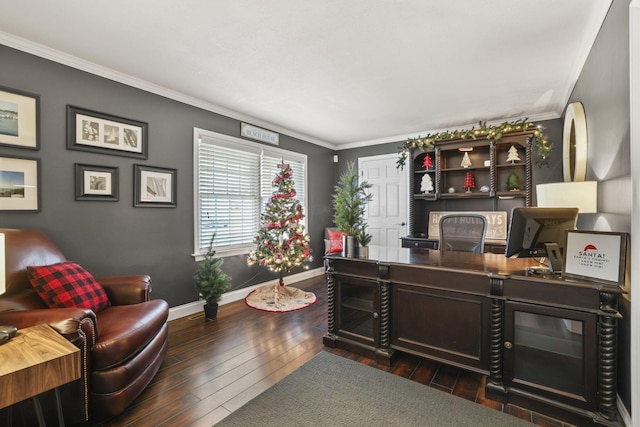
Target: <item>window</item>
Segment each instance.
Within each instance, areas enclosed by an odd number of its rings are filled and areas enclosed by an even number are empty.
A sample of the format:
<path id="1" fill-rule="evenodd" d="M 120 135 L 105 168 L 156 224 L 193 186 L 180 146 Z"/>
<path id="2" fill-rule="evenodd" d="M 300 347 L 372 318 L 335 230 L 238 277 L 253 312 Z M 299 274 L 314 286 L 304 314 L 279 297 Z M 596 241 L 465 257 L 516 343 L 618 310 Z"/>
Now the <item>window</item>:
<path id="1" fill-rule="evenodd" d="M 300 154 L 200 129 L 194 128 L 194 169 L 195 255 L 205 252 L 212 235 L 216 234 L 214 245 L 219 254 L 225 256 L 247 253 L 254 248 L 254 238 L 260 226 L 260 215 L 274 190 L 272 182 L 278 172 L 277 165 L 284 161 L 291 165 L 297 194 L 296 197 L 306 213 L 306 170 L 307 156 Z"/>

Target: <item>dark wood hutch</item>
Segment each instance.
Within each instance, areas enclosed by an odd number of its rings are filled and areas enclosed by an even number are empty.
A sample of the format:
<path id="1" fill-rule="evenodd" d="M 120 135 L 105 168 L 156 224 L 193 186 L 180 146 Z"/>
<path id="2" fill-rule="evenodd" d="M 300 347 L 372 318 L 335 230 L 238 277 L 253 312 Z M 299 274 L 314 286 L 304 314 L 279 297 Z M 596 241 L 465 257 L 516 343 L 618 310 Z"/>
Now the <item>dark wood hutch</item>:
<path id="1" fill-rule="evenodd" d="M 616 392 L 618 300 L 623 291 L 619 286 L 528 273 L 527 268 L 534 261 L 527 259 L 509 259 L 502 255 L 490 253 L 480 254 L 419 249 L 371 247 L 368 259 L 346 258 L 338 254 L 325 256 L 328 288 L 328 331 L 323 341 L 326 346 L 344 348 L 373 358 L 381 363 L 390 364 L 396 352 L 402 351 L 460 367 L 487 375 L 486 395 L 492 399 L 512 403 L 572 421 L 579 425 L 617 425 Z"/>
<path id="2" fill-rule="evenodd" d="M 529 141 L 535 132 L 531 130 L 506 133 L 498 141 L 483 139 L 455 139 L 438 142 L 433 148 L 425 150 L 413 150 L 407 161 L 410 179 L 409 189 L 409 235 L 402 238 L 402 247 L 437 248 L 438 239 L 429 236 L 429 214 L 434 211 L 503 211 L 510 212 L 513 207 L 532 206 L 533 185 L 532 180 L 532 147 Z M 488 240 L 486 247 L 487 251 L 499 252 L 504 250 L 504 242 Z M 421 185 L 424 175 L 429 175 L 434 190 L 427 192 L 422 192 Z M 521 185 L 518 190 L 507 190 L 508 179 L 513 173 Z M 468 171 L 473 175 L 475 187 L 468 190 L 463 188 Z M 426 155 L 432 158 L 432 167 L 423 167 Z M 463 167 L 463 160 L 466 154 L 471 164 Z"/>

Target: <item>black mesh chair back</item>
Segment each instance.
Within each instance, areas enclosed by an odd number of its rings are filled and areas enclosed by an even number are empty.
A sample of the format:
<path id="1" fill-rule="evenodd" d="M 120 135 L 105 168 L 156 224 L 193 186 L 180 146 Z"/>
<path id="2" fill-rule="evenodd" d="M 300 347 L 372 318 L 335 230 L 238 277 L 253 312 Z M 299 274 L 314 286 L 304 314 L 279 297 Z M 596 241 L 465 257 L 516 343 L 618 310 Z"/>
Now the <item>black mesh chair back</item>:
<path id="1" fill-rule="evenodd" d="M 439 230 L 440 238 L 439 249 L 442 251 L 459 251 L 480 253 L 484 253 L 484 243 L 487 226 L 486 218 L 484 216 L 475 214 L 449 214 L 442 217 L 439 222 Z"/>

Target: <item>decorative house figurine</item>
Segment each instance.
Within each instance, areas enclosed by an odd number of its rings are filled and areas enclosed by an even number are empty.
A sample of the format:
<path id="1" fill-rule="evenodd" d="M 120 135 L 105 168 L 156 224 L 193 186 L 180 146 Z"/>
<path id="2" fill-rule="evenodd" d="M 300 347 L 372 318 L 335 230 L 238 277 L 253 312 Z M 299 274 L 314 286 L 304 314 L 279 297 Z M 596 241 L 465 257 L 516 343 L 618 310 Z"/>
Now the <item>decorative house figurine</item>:
<path id="1" fill-rule="evenodd" d="M 465 177 L 464 179 L 463 188 L 465 188 L 467 193 L 470 193 L 472 189 L 476 187 L 475 183 L 475 179 L 472 173 L 471 172 L 467 172 Z"/>
<path id="2" fill-rule="evenodd" d="M 433 163 L 430 154 L 426 154 L 425 159 L 424 157 L 423 167 L 426 169 L 433 167 Z"/>
<path id="3" fill-rule="evenodd" d="M 471 161 L 467 152 L 465 152 L 461 163 L 461 167 L 466 168 L 470 167 L 472 165 Z"/>
<path id="4" fill-rule="evenodd" d="M 506 161 L 512 163 L 521 161 L 516 147 L 512 145 L 508 151 L 508 155 Z"/>
<path id="5" fill-rule="evenodd" d="M 432 179 L 429 174 L 425 174 L 422 179 L 421 184 L 421 192 L 424 193 L 431 193 L 434 189 Z"/>

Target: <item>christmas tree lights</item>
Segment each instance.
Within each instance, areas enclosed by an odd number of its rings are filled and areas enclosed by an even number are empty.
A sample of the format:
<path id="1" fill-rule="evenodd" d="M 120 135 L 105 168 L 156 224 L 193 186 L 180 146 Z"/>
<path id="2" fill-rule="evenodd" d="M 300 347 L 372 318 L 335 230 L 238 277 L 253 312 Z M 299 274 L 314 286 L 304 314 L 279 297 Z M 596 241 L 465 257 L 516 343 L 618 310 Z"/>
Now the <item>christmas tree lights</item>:
<path id="1" fill-rule="evenodd" d="M 250 265 L 256 264 L 267 267 L 272 271 L 279 273 L 279 285 L 284 287 L 283 273 L 289 272 L 294 268 L 300 266 L 306 261 L 312 261 L 309 235 L 305 233 L 304 225 L 300 223 L 304 216 L 299 201 L 295 198 L 296 194 L 292 177 L 293 172 L 289 164 L 282 163 L 278 165 L 280 171 L 272 183 L 277 189 L 270 198 L 261 217 L 262 225 L 254 239 L 257 248 L 249 254 L 248 261 Z"/>

